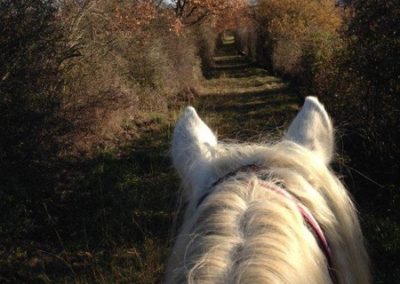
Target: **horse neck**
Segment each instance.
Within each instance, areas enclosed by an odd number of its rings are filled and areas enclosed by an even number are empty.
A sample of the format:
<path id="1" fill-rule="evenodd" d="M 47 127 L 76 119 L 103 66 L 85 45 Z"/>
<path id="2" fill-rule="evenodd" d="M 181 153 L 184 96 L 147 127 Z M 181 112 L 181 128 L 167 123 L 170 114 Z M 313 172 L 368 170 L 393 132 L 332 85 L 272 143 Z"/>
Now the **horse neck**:
<path id="1" fill-rule="evenodd" d="M 266 190 L 255 176 L 242 180 L 233 180 L 225 182 L 216 188 L 212 195 L 207 198 L 194 215 L 186 220 L 175 247 L 175 255 L 170 263 L 176 263 L 174 269 L 173 283 L 199 282 L 204 283 L 235 283 L 240 281 L 252 283 L 271 283 L 275 282 L 288 283 L 330 283 L 329 273 L 325 264 L 325 258 L 312 234 L 304 225 L 303 218 L 293 201 L 271 190 Z"/>

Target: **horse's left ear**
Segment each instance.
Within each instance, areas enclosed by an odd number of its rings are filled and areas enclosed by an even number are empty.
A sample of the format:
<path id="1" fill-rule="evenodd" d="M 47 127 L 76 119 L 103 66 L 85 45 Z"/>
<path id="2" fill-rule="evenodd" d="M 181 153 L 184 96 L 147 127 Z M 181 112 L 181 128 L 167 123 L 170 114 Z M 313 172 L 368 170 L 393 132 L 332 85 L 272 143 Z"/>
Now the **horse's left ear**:
<path id="1" fill-rule="evenodd" d="M 217 144 L 217 139 L 211 130 L 200 118 L 193 107 L 187 107 L 184 113 L 179 120 L 174 130 L 172 145 L 172 154 L 173 162 L 175 167 L 183 178 L 195 183 L 200 181 L 189 180 L 195 178 L 201 178 L 201 176 L 205 174 L 204 171 L 211 160 L 215 147 Z M 194 172 L 193 176 L 190 175 Z"/>
<path id="2" fill-rule="evenodd" d="M 305 147 L 314 152 L 327 164 L 331 161 L 334 150 L 334 133 L 331 120 L 324 107 L 318 100 L 316 97 L 307 97 L 301 110 L 291 124 L 286 134 L 286 138 L 295 142 Z"/>

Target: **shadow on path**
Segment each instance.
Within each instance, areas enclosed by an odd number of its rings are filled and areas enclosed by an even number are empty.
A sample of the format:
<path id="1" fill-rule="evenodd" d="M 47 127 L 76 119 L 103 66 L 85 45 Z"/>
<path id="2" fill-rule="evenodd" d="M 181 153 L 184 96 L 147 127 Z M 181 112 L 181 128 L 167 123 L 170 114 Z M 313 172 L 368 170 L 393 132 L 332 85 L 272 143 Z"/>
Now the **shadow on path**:
<path id="1" fill-rule="evenodd" d="M 206 91 L 198 98 L 197 107 L 200 113 L 210 125 L 222 138 L 237 139 L 248 141 L 256 141 L 262 139 L 275 139 L 299 109 L 298 98 L 289 85 L 277 77 L 271 76 L 267 70 L 252 65 L 246 57 L 237 53 L 233 44 L 227 44 L 218 52 L 215 58 L 216 67 L 210 72 L 211 77 L 205 84 Z"/>

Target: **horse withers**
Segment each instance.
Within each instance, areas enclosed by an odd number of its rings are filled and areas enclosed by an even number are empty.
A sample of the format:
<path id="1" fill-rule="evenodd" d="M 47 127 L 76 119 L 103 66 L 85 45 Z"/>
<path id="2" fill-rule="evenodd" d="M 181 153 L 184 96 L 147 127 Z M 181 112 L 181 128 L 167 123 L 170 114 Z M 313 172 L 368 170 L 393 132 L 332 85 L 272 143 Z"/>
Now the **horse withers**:
<path id="1" fill-rule="evenodd" d="M 167 266 L 166 283 L 322 283 L 370 283 L 367 254 L 355 207 L 347 191 L 329 167 L 334 151 L 334 131 L 331 120 L 321 103 L 314 97 L 307 97 L 301 110 L 295 118 L 281 141 L 272 145 L 262 144 L 220 144 L 213 132 L 199 117 L 194 108 L 188 107 L 176 125 L 172 143 L 173 164 L 181 176 L 183 184 L 183 195 L 186 205 L 183 224 L 177 237 Z"/>

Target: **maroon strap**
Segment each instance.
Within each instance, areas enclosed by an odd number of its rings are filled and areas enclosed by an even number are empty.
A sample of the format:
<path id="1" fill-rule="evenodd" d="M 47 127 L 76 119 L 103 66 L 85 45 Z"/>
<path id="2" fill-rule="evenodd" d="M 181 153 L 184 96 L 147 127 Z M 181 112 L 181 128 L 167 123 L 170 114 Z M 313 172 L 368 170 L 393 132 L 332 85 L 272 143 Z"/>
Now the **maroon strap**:
<path id="1" fill-rule="evenodd" d="M 268 182 L 263 180 L 261 180 L 264 187 L 272 190 L 279 194 L 280 194 L 293 201 L 296 205 L 303 217 L 308 226 L 312 231 L 317 240 L 318 245 L 324 254 L 327 261 L 329 273 L 333 282 L 336 283 L 336 276 L 333 269 L 332 257 L 332 253 L 328 242 L 323 231 L 317 221 L 307 207 L 304 206 L 299 200 L 286 190 L 283 188 L 279 187 L 273 183 Z"/>

